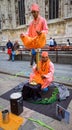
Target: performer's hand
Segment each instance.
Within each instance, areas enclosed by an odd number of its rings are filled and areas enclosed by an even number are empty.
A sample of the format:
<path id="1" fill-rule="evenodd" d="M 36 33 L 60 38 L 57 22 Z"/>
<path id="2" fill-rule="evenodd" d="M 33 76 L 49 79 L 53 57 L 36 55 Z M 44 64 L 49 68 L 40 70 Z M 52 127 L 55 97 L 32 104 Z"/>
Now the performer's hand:
<path id="1" fill-rule="evenodd" d="M 36 31 L 39 36 L 42 32 L 40 31 Z"/>
<path id="2" fill-rule="evenodd" d="M 36 70 L 39 74 L 39 67 L 36 67 Z"/>
<path id="3" fill-rule="evenodd" d="M 21 33 L 20 36 L 23 37 L 26 35 L 23 33 Z"/>
<path id="4" fill-rule="evenodd" d="M 43 75 L 40 77 L 43 79 L 47 78 Z"/>
<path id="5" fill-rule="evenodd" d="M 36 71 L 38 71 L 38 67 L 36 67 Z"/>

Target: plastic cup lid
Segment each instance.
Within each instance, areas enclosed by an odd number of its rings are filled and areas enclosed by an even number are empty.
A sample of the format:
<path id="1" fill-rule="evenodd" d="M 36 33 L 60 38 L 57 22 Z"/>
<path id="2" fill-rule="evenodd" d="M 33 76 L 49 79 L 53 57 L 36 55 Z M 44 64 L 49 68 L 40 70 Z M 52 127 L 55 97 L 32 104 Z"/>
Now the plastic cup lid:
<path id="1" fill-rule="evenodd" d="M 17 92 L 10 95 L 11 100 L 12 99 L 17 99 L 21 97 L 22 96 L 21 93 Z"/>

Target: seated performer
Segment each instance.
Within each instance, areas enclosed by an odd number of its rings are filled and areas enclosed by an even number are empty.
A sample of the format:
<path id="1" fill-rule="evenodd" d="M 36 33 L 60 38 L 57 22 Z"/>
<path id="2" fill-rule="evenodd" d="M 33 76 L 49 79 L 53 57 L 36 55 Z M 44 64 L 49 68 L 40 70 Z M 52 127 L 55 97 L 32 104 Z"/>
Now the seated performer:
<path id="1" fill-rule="evenodd" d="M 48 88 L 51 82 L 53 81 L 54 77 L 53 78 L 54 72 L 54 65 L 51 61 L 48 56 L 48 52 L 44 51 L 43 53 L 42 51 L 41 58 L 41 59 L 38 63 L 38 65 L 35 65 L 33 68 L 33 73 L 30 74 L 30 78 L 29 80 L 30 84 L 32 82 L 38 83 L 36 84 L 41 84 L 41 90 L 46 91 L 48 91 Z"/>

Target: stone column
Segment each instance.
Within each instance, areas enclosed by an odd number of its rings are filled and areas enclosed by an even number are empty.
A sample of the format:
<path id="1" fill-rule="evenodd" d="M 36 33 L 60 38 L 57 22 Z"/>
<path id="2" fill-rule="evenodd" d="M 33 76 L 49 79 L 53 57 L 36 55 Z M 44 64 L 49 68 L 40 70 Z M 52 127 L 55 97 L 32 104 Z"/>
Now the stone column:
<path id="1" fill-rule="evenodd" d="M 15 0 L 11 0 L 11 6 L 12 18 L 12 27 L 13 29 L 16 28 L 16 20 L 15 7 Z"/>

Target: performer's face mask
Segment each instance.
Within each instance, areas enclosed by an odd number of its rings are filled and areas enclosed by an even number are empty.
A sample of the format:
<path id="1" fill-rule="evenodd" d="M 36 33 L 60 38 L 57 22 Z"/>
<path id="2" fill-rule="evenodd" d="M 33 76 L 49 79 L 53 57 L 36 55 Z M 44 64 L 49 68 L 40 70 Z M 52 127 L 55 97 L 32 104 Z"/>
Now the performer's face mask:
<path id="1" fill-rule="evenodd" d="M 33 11 L 31 12 L 34 18 L 36 19 L 38 16 L 39 12 L 37 11 Z"/>
<path id="2" fill-rule="evenodd" d="M 48 60 L 48 56 L 44 57 L 42 55 L 42 61 L 45 62 Z"/>

